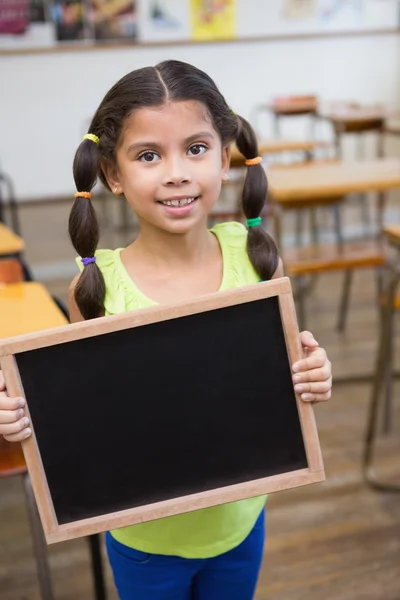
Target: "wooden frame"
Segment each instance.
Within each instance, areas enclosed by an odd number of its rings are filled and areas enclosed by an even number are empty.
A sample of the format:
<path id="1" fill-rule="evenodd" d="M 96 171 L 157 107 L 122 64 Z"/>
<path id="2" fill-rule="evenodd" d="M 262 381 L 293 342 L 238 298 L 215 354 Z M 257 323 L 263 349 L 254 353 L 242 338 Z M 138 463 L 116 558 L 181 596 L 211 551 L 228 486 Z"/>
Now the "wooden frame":
<path id="1" fill-rule="evenodd" d="M 303 402 L 296 393 L 296 400 L 308 467 L 303 469 L 172 499 L 130 509 L 63 524 L 58 523 L 32 422 L 33 435 L 22 444 L 47 542 L 51 543 L 88 535 L 115 528 L 195 510 L 324 480 L 325 475 L 313 410 L 311 404 Z M 157 306 L 122 314 L 69 325 L 41 332 L 10 338 L 0 342 L 0 365 L 3 371 L 8 391 L 11 396 L 25 396 L 16 362 L 15 355 L 19 353 L 149 324 L 278 296 L 280 313 L 290 365 L 302 357 L 302 352 L 290 282 L 287 277 L 272 281 L 208 295 L 187 302 L 164 306 Z M 29 406 L 26 413 L 29 417 Z"/>

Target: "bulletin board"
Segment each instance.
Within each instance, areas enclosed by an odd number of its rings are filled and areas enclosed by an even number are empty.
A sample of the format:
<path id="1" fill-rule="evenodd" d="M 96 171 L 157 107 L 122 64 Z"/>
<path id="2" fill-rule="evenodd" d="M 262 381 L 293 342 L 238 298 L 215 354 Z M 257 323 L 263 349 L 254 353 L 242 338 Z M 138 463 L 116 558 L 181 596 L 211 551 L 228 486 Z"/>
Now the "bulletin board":
<path id="1" fill-rule="evenodd" d="M 59 48 L 82 48 L 103 47 L 107 44 L 133 45 L 175 44 L 223 41 L 260 40 L 315 36 L 397 31 L 400 26 L 400 2 L 396 0 L 53 0 L 0 0 L 0 49 Z"/>

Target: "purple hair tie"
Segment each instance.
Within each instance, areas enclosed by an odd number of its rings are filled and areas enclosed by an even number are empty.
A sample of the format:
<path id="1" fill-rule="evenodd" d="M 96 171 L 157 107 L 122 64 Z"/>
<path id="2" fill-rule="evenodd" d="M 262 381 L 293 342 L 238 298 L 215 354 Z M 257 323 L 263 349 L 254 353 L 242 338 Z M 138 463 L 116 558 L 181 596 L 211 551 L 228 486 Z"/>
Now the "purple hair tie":
<path id="1" fill-rule="evenodd" d="M 81 258 L 81 262 L 82 262 L 84 266 L 87 266 L 88 264 L 96 262 L 96 257 L 94 256 L 92 257 Z"/>

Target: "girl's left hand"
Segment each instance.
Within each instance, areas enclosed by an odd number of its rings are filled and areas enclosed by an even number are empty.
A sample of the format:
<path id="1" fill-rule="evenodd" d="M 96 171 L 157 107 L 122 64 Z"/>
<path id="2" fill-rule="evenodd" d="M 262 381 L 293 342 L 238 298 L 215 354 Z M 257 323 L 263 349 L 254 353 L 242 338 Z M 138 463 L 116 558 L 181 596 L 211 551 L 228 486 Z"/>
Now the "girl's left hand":
<path id="1" fill-rule="evenodd" d="M 324 349 L 319 347 L 318 343 L 309 331 L 304 331 L 300 333 L 300 338 L 305 354 L 305 358 L 298 361 L 292 367 L 294 373 L 293 378 L 295 391 L 300 394 L 302 400 L 310 402 L 317 402 L 326 401 L 331 397 L 332 379 L 331 364 Z"/>

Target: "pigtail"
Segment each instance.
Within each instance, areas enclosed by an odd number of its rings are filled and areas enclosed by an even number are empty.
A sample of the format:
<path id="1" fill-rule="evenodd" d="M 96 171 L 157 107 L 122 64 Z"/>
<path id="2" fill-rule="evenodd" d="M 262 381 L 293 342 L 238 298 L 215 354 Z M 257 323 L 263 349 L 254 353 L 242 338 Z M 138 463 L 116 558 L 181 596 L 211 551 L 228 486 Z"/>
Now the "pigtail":
<path id="1" fill-rule="evenodd" d="M 74 291 L 75 300 L 82 315 L 86 320 L 101 316 L 105 294 L 105 284 L 103 276 L 95 261 L 95 253 L 99 239 L 99 227 L 95 211 L 90 199 L 90 193 L 96 183 L 100 168 L 100 151 L 98 145 L 97 137 L 89 134 L 88 138 L 83 140 L 77 150 L 73 164 L 73 175 L 78 192 L 69 217 L 69 234 L 73 245 L 78 254 L 85 260 L 85 266 Z"/>
<path id="2" fill-rule="evenodd" d="M 279 259 L 277 247 L 271 236 L 262 228 L 261 224 L 253 225 L 249 227 L 247 241 L 247 252 L 254 268 L 262 281 L 270 280 L 278 267 Z M 267 178 L 262 164 L 258 163 L 247 167 L 247 172 L 245 178 L 242 195 L 242 205 L 244 214 L 247 220 L 259 218 L 265 203 L 268 189 Z M 243 118 L 237 115 L 238 127 L 236 138 L 236 145 L 247 160 L 258 157 L 258 145 L 256 136 L 250 124 Z"/>

